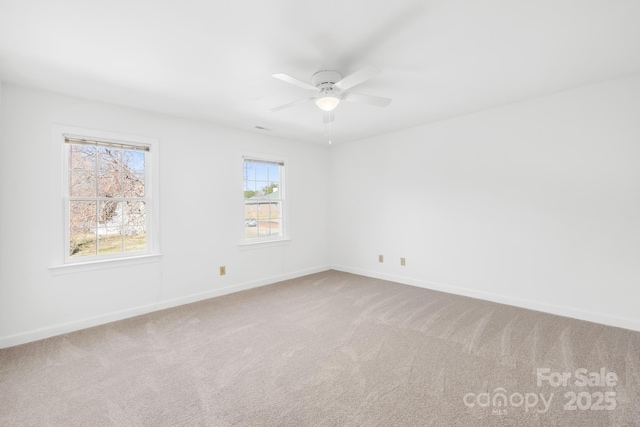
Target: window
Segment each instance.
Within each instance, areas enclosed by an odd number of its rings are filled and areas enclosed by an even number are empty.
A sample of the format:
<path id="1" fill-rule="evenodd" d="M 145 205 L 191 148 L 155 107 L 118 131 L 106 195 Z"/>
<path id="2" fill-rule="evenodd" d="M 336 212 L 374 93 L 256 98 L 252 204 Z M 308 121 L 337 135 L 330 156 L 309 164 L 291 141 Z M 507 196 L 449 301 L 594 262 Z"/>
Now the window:
<path id="1" fill-rule="evenodd" d="M 278 240 L 282 240 L 286 238 L 285 224 L 284 162 L 244 157 L 243 164 L 244 226 L 244 242 L 249 243 Z"/>
<path id="2" fill-rule="evenodd" d="M 113 261 L 127 259 L 131 261 L 152 255 L 159 255 L 158 240 L 158 201 L 153 192 L 152 184 L 157 182 L 157 139 L 132 136 L 54 125 L 53 130 L 56 166 L 53 177 L 54 195 L 61 201 L 60 210 L 55 209 L 53 217 L 55 234 L 52 267 L 92 265 L 97 261 Z"/>
<path id="3" fill-rule="evenodd" d="M 68 194 L 66 208 L 68 219 L 68 257 L 72 259 L 77 258 L 147 251 L 147 227 L 146 222 L 147 200 L 145 194 L 145 159 L 149 146 L 91 140 L 66 136 L 65 141 L 67 145 L 67 170 Z"/>

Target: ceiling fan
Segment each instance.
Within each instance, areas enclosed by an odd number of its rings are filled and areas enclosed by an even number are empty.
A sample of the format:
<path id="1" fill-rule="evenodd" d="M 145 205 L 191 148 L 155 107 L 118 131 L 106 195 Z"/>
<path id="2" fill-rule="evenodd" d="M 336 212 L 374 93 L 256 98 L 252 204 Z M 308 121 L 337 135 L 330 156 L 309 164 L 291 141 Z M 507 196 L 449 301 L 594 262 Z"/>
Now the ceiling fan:
<path id="1" fill-rule="evenodd" d="M 293 102 L 269 109 L 266 111 L 273 112 L 302 104 L 309 101 L 314 101 L 317 106 L 326 113 L 323 121 L 327 122 L 333 120 L 332 112 L 338 105 L 342 101 L 366 104 L 383 107 L 387 106 L 391 103 L 392 99 L 376 96 L 366 95 L 350 92 L 348 90 L 381 73 L 377 67 L 367 66 L 345 77 L 338 72 L 329 70 L 319 71 L 312 75 L 311 84 L 284 73 L 273 74 L 274 77 L 290 84 L 315 92 L 314 96 L 301 99 Z"/>

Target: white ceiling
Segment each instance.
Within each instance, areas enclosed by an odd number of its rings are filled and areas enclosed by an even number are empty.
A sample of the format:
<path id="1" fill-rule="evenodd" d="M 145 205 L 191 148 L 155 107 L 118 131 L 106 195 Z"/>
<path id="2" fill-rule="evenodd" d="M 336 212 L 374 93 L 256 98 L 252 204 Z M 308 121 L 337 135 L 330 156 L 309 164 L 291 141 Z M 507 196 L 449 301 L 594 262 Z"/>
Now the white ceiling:
<path id="1" fill-rule="evenodd" d="M 271 77 L 272 73 L 286 73 L 308 82 L 317 70 L 332 69 L 346 75 L 366 65 L 378 66 L 384 73 L 352 89 L 356 92 L 393 98 L 392 104 L 386 108 L 342 102 L 337 108 L 331 130 L 334 143 L 356 140 L 640 71 L 640 0 L 392 0 L 329 0 L 314 2 L 299 0 L 263 0 L 227 1 L 203 0 L 0 0 L 0 79 L 5 82 L 35 87 L 96 100 L 212 122 L 306 142 L 327 143 L 321 112 L 312 102 L 270 114 L 266 109 L 309 96 L 309 92 Z M 269 131 L 256 130 L 255 126 L 266 127 Z"/>

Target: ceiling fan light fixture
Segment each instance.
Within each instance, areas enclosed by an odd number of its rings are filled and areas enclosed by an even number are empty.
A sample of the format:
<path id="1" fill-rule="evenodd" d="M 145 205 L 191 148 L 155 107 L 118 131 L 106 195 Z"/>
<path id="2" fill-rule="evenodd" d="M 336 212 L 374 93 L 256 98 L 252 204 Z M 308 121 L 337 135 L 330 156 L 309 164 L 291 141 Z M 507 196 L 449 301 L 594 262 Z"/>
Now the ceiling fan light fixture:
<path id="1" fill-rule="evenodd" d="M 315 103 L 320 109 L 324 111 L 329 112 L 335 109 L 340 102 L 340 98 L 336 96 L 330 94 L 328 95 L 322 96 L 316 99 Z"/>

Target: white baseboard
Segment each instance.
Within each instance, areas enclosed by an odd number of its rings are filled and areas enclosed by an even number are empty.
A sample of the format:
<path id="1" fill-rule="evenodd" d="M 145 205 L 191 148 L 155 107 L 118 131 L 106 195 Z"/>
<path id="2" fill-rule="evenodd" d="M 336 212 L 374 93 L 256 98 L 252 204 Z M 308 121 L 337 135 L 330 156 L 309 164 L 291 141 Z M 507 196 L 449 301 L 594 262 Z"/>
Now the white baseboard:
<path id="1" fill-rule="evenodd" d="M 331 269 L 335 270 L 399 283 L 458 295 L 489 301 L 557 315 L 627 329 L 640 332 L 640 320 L 615 316 L 607 314 L 588 311 L 565 306 L 550 304 L 542 302 L 507 296 L 434 282 L 401 276 L 397 276 L 378 272 L 339 265 L 331 265 Z"/>
<path id="2" fill-rule="evenodd" d="M 254 281 L 237 284 L 222 288 L 178 298 L 160 302 L 154 306 L 154 311 L 165 309 L 191 303 L 216 297 L 276 283 L 282 281 L 304 276 L 329 270 L 329 266 L 316 267 L 316 268 L 301 270 Z"/>
<path id="3" fill-rule="evenodd" d="M 154 303 L 92 317 L 55 325 L 5 337 L 0 338 L 0 349 L 14 346 L 71 332 L 117 321 L 160 310 L 204 300 L 232 293 L 259 287 L 307 275 L 329 270 L 330 266 L 321 266 L 314 268 L 287 273 L 263 279 L 233 285 L 223 288 Z"/>

